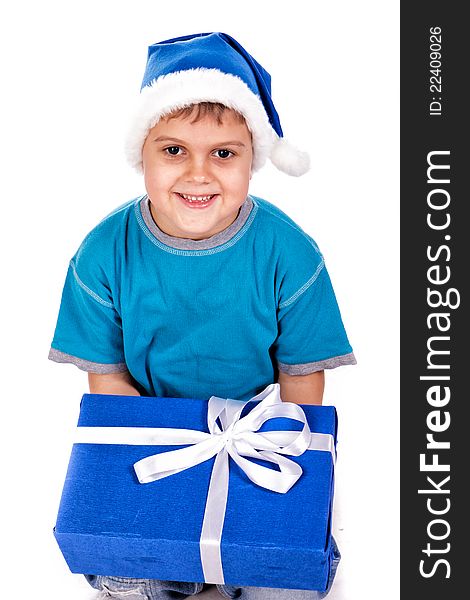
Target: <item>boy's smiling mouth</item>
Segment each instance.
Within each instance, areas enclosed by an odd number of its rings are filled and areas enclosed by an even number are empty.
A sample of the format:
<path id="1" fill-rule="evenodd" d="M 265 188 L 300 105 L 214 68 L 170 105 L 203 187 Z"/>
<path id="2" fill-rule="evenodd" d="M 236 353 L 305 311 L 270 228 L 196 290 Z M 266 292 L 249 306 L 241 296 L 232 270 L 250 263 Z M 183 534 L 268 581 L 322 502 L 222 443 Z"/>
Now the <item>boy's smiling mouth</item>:
<path id="1" fill-rule="evenodd" d="M 179 192 L 175 192 L 176 196 L 183 202 L 185 206 L 192 208 L 205 208 L 213 203 L 218 194 L 195 195 L 189 194 L 184 194 Z"/>

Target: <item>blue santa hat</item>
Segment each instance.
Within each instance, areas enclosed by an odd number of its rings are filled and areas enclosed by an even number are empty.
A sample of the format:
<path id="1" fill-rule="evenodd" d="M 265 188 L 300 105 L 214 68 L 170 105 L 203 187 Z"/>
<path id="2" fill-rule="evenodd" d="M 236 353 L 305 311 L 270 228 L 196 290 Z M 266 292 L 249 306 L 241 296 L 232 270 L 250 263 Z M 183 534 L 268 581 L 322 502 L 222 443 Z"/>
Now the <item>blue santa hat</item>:
<path id="1" fill-rule="evenodd" d="M 151 45 L 148 50 L 148 58 L 139 100 L 139 105 L 128 134 L 126 144 L 126 154 L 131 165 L 142 172 L 142 148 L 150 129 L 156 125 L 160 118 L 182 108 L 202 102 L 220 103 L 238 112 L 243 116 L 252 135 L 253 145 L 253 170 L 258 170 L 265 164 L 267 157 L 280 170 L 295 177 L 303 174 L 309 170 L 309 156 L 289 144 L 284 138 L 279 118 L 271 97 L 271 78 L 268 72 L 232 37 L 222 32 L 189 35 L 164 41 Z"/>

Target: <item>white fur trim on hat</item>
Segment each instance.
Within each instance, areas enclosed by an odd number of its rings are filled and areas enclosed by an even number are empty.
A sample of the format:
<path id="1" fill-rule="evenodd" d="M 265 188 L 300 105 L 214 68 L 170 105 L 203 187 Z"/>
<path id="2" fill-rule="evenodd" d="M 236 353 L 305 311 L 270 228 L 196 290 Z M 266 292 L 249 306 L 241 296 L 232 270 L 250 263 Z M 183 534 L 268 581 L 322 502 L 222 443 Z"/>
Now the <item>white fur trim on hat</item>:
<path id="1" fill-rule="evenodd" d="M 291 176 L 300 176 L 306 173 L 310 167 L 310 159 L 307 153 L 299 150 L 293 146 L 284 138 L 278 138 L 273 145 L 270 156 L 271 161 L 278 169 Z"/>
<path id="2" fill-rule="evenodd" d="M 270 155 L 273 145 L 278 138 L 270 123 L 262 102 L 239 77 L 213 69 L 198 68 L 168 74 L 160 77 L 149 85 L 142 89 L 137 110 L 126 139 L 126 155 L 129 162 L 137 171 L 142 172 L 142 148 L 149 132 L 156 124 L 161 117 L 181 108 L 200 102 L 218 102 L 232 109 L 243 115 L 253 138 L 253 170 L 259 170 Z"/>

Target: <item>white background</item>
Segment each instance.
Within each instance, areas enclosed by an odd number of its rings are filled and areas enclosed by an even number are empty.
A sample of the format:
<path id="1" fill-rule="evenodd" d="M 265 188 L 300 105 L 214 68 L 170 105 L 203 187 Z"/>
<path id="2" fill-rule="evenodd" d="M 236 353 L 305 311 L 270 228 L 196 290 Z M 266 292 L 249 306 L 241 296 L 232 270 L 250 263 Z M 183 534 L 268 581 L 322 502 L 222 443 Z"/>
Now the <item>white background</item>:
<path id="1" fill-rule="evenodd" d="M 2 76 L 0 123 L 1 164 L 2 384 L 2 598 L 88 599 L 91 591 L 79 575 L 70 575 L 52 533 L 82 393 L 86 392 L 86 375 L 71 366 L 58 365 L 47 360 L 67 264 L 85 234 L 114 207 L 143 192 L 143 184 L 124 162 L 122 142 L 130 111 L 139 90 L 149 44 L 175 36 L 205 31 L 223 31 L 237 38 L 273 75 L 273 96 L 286 137 L 311 154 L 312 172 L 296 180 L 268 166 L 253 178 L 251 191 L 278 205 L 314 237 L 324 253 L 358 365 L 328 372 L 325 403 L 336 405 L 339 415 L 339 430 L 334 529 L 343 557 L 330 600 L 396 600 L 399 595 L 398 509 L 399 411 L 398 312 L 398 189 L 399 167 L 398 2 L 350 1 L 325 2 L 183 1 L 110 1 L 52 2 L 11 2 L 0 17 Z"/>

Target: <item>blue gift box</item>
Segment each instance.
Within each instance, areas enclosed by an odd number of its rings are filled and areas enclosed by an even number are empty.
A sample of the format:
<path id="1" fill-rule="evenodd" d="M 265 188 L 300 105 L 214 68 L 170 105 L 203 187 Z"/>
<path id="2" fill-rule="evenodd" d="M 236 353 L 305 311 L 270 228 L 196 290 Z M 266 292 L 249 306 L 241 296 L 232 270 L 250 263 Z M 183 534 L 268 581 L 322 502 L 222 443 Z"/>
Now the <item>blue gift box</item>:
<path id="1" fill-rule="evenodd" d="M 147 456 L 176 449 L 182 446 L 77 443 L 73 446 L 54 533 L 70 570 L 75 573 L 196 582 L 204 582 L 200 551 L 200 535 L 214 458 L 160 480 L 144 484 L 138 482 L 133 464 Z M 231 585 L 326 590 L 333 553 L 331 542 L 331 516 L 334 479 L 334 462 L 331 452 L 307 450 L 299 457 L 289 457 L 301 466 L 304 474 L 286 494 L 280 494 L 255 485 L 234 461 L 230 461 L 229 490 L 220 548 L 225 583 Z M 207 401 L 189 399 L 85 394 L 82 399 L 78 427 L 154 427 L 194 429 L 207 432 Z M 311 432 L 331 434 L 336 442 L 337 417 L 334 406 L 303 406 Z M 260 431 L 279 430 L 298 430 L 300 425 L 291 419 L 277 418 L 262 426 Z"/>

